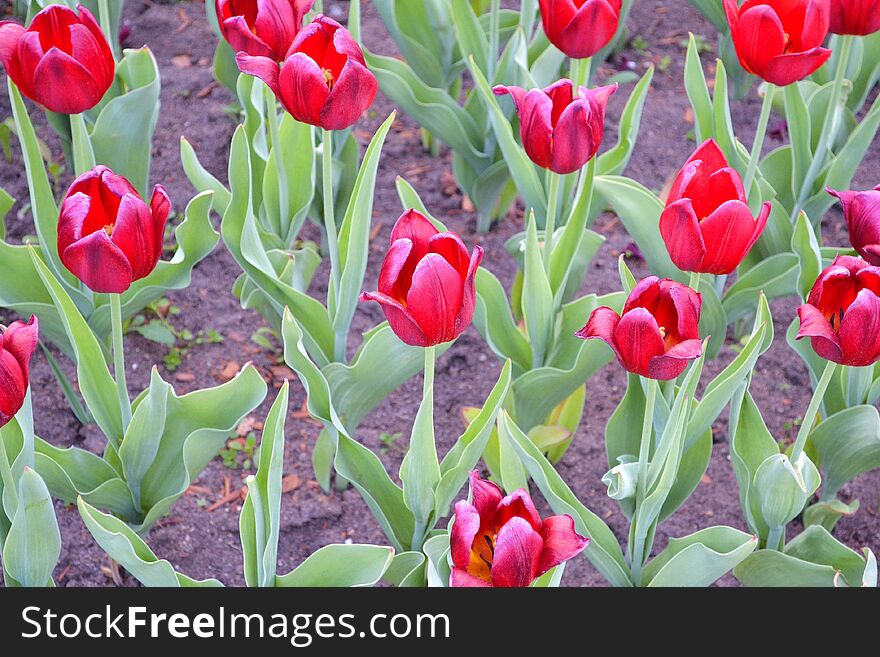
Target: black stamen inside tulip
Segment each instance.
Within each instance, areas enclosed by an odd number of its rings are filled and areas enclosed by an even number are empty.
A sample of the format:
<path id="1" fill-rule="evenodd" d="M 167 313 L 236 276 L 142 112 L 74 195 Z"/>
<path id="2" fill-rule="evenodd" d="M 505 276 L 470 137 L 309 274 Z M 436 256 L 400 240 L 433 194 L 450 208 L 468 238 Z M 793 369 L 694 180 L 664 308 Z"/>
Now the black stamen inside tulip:
<path id="1" fill-rule="evenodd" d="M 484 539 L 486 542 L 488 546 L 493 557 L 494 557 L 494 543 L 491 538 L 487 535 L 484 535 Z"/>

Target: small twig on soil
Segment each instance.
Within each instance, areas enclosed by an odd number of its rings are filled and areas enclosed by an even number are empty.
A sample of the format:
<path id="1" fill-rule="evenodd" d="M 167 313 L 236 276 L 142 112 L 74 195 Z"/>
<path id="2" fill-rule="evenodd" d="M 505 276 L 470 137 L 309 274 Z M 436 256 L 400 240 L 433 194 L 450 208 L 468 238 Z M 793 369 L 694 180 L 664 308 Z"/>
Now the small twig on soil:
<path id="1" fill-rule="evenodd" d="M 371 230 L 369 237 L 369 241 L 373 242 L 379 234 L 385 222 L 379 219 L 375 224 Z"/>
<path id="2" fill-rule="evenodd" d="M 211 493 L 210 489 L 198 485 L 192 484 L 186 489 L 185 494 L 191 494 L 210 495 Z"/>
<path id="3" fill-rule="evenodd" d="M 69 563 L 62 571 L 57 578 L 56 583 L 58 585 L 60 585 L 69 573 L 70 569 L 71 571 L 72 564 Z"/>
<path id="4" fill-rule="evenodd" d="M 178 33 L 180 33 L 187 29 L 192 23 L 192 19 L 191 19 L 183 8 L 178 8 L 178 16 L 181 22 L 176 31 Z"/>
<path id="5" fill-rule="evenodd" d="M 237 501 L 245 499 L 247 490 L 246 486 L 242 486 L 241 488 L 229 493 L 209 506 L 204 509 L 208 512 L 212 512 L 227 504 Z"/>

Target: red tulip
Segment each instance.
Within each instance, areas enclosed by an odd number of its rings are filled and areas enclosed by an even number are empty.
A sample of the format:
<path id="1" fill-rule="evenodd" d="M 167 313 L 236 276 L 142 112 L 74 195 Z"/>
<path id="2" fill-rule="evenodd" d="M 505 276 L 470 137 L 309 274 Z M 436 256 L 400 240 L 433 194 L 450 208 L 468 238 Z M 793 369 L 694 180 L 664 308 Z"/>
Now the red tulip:
<path id="1" fill-rule="evenodd" d="M 371 104 L 378 90 L 378 83 L 374 75 L 367 69 L 361 49 L 347 30 L 334 20 L 319 15 L 314 21 L 301 30 L 294 40 L 280 68 L 274 60 L 267 57 L 251 56 L 243 52 L 237 53 L 236 60 L 242 72 L 259 77 L 270 87 L 288 112 L 299 121 L 330 130 L 340 130 L 351 126 Z"/>
<path id="2" fill-rule="evenodd" d="M 16 321 L 9 325 L 0 337 L 0 428 L 9 422 L 22 407 L 29 383 L 29 364 L 38 341 L 39 323 L 33 315 L 27 323 Z"/>
<path id="3" fill-rule="evenodd" d="M 737 267 L 753 246 L 765 228 L 771 209 L 770 202 L 764 203 L 757 219 L 750 212 L 739 173 L 730 167 L 714 140 L 710 139 L 700 146 L 687 161 L 674 182 L 659 224 L 660 232 L 672 260 L 676 266 L 685 271 L 716 274 L 729 274 Z"/>
<path id="4" fill-rule="evenodd" d="M 215 0 L 216 13 L 223 38 L 229 43 L 234 51 L 246 53 L 253 56 L 267 57 L 276 61 L 283 61 L 294 39 L 301 28 L 304 16 L 311 10 L 314 0 Z"/>
<path id="5" fill-rule="evenodd" d="M 573 83 L 569 80 L 563 79 L 544 89 L 534 89 L 527 91 L 517 86 L 495 86 L 494 93 L 498 95 L 509 94 L 513 97 L 520 122 L 521 141 L 526 152 L 532 161 L 539 166 L 559 174 L 575 172 L 596 155 L 600 147 L 604 134 L 604 119 L 608 100 L 617 90 L 617 84 L 591 89 L 579 86 L 577 98 L 573 98 Z"/>
<path id="6" fill-rule="evenodd" d="M 739 61 L 746 70 L 770 83 L 783 86 L 799 81 L 816 71 L 831 56 L 831 51 L 821 47 L 829 28 L 829 0 L 746 0 L 741 7 L 737 7 L 737 0 L 722 0 Z"/>
<path id="7" fill-rule="evenodd" d="M 609 307 L 599 307 L 592 312 L 585 327 L 575 334 L 582 339 L 602 339 L 613 349 L 621 365 L 628 371 L 644 377 L 660 380 L 674 379 L 684 371 L 689 361 L 700 357 L 702 350 L 698 327 L 702 301 L 701 294 L 684 285 L 671 280 L 652 276 L 642 280 L 628 297 L 620 316 Z"/>
<path id="8" fill-rule="evenodd" d="M 376 301 L 380 304 L 393 331 L 406 344 L 425 347 L 455 340 L 471 323 L 475 304 L 475 276 L 483 255 L 482 247 L 475 246 L 470 257 L 459 236 L 452 232 L 439 232 L 423 214 L 411 209 L 400 216 L 392 231 L 391 245 L 381 268 L 377 292 L 363 293 L 360 301 Z"/>
<path id="9" fill-rule="evenodd" d="M 556 515 L 541 519 L 527 491 L 521 488 L 505 498 L 497 486 L 490 482 L 481 480 L 477 471 L 473 471 L 469 477 L 472 502 L 462 500 L 456 503 L 450 538 L 452 563 L 450 587 L 525 587 L 554 567 L 573 558 L 587 547 L 589 540 L 575 532 L 573 519 L 568 515 Z"/>
<path id="10" fill-rule="evenodd" d="M 568 56 L 574 59 L 581 59 L 591 57 L 608 44 L 617 32 L 622 2 L 618 0 L 539 0 L 544 32 L 551 43 Z"/>
<path id="11" fill-rule="evenodd" d="M 170 209 L 170 201 L 164 188 L 160 185 L 155 186 L 149 207 L 129 182 L 101 164 L 77 178 L 68 190 L 61 207 L 58 228 L 58 253 L 65 267 L 95 293 L 124 293 L 134 281 L 146 277 L 154 270 L 161 254 L 165 227 Z"/>
<path id="12" fill-rule="evenodd" d="M 828 188 L 827 192 L 840 200 L 844 213 L 848 228 L 850 242 L 859 254 L 872 265 L 880 267 L 880 184 L 874 190 L 862 191 L 838 191 Z"/>
<path id="13" fill-rule="evenodd" d="M 880 0 L 830 0 L 830 32 L 837 34 L 865 36 L 880 31 Z"/>
<path id="14" fill-rule="evenodd" d="M 27 29 L 16 23 L 9 21 L 0 23 L 0 59 L 9 76 L 23 94 L 53 112 L 75 114 L 89 110 L 99 103 L 114 80 L 115 64 L 110 46 L 92 14 L 83 6 L 78 7 L 79 14 L 65 6 L 54 4 L 40 11 Z"/>
<path id="15" fill-rule="evenodd" d="M 810 337 L 814 351 L 821 357 L 839 364 L 857 367 L 868 366 L 880 359 L 880 267 L 872 266 L 860 258 L 849 256 L 837 256 L 831 266 L 824 270 L 817 279 L 809 295 L 806 303 L 798 308 L 801 325 L 796 339 Z"/>

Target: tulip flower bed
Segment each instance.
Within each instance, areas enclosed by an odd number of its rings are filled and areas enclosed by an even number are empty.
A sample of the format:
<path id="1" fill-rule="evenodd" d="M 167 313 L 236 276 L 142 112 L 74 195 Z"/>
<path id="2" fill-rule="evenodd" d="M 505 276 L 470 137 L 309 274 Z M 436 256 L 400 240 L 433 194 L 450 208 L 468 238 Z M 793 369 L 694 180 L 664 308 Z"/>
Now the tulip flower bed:
<path id="1" fill-rule="evenodd" d="M 57 96 L 20 60 L 2 59 L 15 85 L 0 100 L 6 160 L 0 164 L 0 207 L 7 209 L 0 275 L 21 285 L 0 284 L 3 442 L 22 499 L 51 497 L 61 541 L 52 576 L 59 586 L 188 584 L 263 585 L 557 586 L 660 585 L 876 584 L 876 553 L 880 548 L 880 425 L 875 362 L 880 354 L 880 192 L 852 193 L 880 185 L 878 74 L 835 78 L 840 56 L 880 54 L 880 40 L 827 35 L 814 25 L 825 0 L 803 0 L 808 15 L 782 15 L 786 41 L 748 54 L 755 16 L 732 0 L 700 14 L 701 2 L 590 0 L 590 38 L 573 39 L 563 1 L 467 1 L 404 4 L 325 0 L 317 20 L 310 1 L 286 1 L 272 20 L 241 8 L 252 3 L 220 0 L 213 30 L 204 3 L 126 0 L 120 16 L 79 12 L 78 39 L 117 31 L 122 48 L 81 45 L 98 62 L 116 58 L 116 83 L 103 67 Z M 4 479 L 0 540 L 11 546 L 3 576 L 21 579 L 40 568 L 16 555 L 15 504 Z M 141 92 L 139 133 L 118 145 L 103 132 L 134 92 Z M 867 2 L 860 17 L 824 7 L 840 33 L 870 32 L 880 10 Z M 827 112 L 828 98 L 851 89 L 846 112 Z M 452 49 L 441 67 L 417 46 Z M 151 86 L 149 56 L 152 51 L 162 88 Z M 21 34 L 0 28 L 0 51 Z M 848 454 L 827 444 L 857 436 Z M 161 109 L 150 117 L 150 92 L 160 93 Z M 520 17 L 521 4 L 536 11 L 533 25 Z M 627 31 L 607 52 L 621 19 Z M 44 195 L 34 168 L 46 166 Z"/>

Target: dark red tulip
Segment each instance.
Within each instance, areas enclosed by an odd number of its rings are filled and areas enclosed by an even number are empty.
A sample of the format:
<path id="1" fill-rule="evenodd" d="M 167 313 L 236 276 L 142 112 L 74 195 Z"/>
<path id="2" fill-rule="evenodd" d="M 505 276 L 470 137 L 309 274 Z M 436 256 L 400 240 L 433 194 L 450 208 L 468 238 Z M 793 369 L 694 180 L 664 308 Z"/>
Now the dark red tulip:
<path id="1" fill-rule="evenodd" d="M 95 293 L 124 293 L 134 281 L 146 277 L 154 270 L 161 254 L 165 227 L 170 210 L 170 199 L 161 184 L 155 187 L 149 206 L 145 203 L 132 185 L 123 177 L 100 165 L 77 178 L 68 190 L 61 207 L 58 228 L 58 253 L 65 267 Z"/>
<path id="2" fill-rule="evenodd" d="M 674 379 L 684 371 L 689 361 L 700 357 L 702 349 L 698 328 L 702 301 L 701 295 L 687 286 L 671 280 L 652 276 L 642 280 L 628 297 L 620 316 L 610 307 L 599 307 L 592 312 L 585 327 L 575 334 L 582 339 L 602 339 L 613 349 L 621 365 L 628 371 L 644 377 L 660 380 Z"/>
<path id="3" fill-rule="evenodd" d="M 870 265 L 860 258 L 849 256 L 837 256 L 831 266 L 824 270 L 817 279 L 809 295 L 806 303 L 798 308 L 801 325 L 796 339 L 810 337 L 814 351 L 822 358 L 843 365 L 858 367 L 868 366 L 880 359 L 880 282 L 880 267 Z"/>
<path id="4" fill-rule="evenodd" d="M 554 567 L 573 558 L 587 547 L 589 540 L 575 532 L 573 519 L 568 515 L 556 515 L 541 519 L 527 491 L 520 489 L 505 497 L 496 485 L 480 478 L 478 472 L 473 471 L 469 477 L 472 502 L 463 500 L 456 503 L 450 538 L 452 563 L 450 587 L 525 587 Z"/>
<path id="5" fill-rule="evenodd" d="M 221 33 L 235 52 L 244 52 L 253 56 L 267 57 L 276 61 L 282 61 L 302 26 L 303 18 L 312 8 L 315 0 L 215 0 L 216 11 Z"/>
<path id="6" fill-rule="evenodd" d="M 880 0 L 830 0 L 830 32 L 837 34 L 864 36 L 880 31 Z"/>
<path id="7" fill-rule="evenodd" d="M 22 407 L 29 383 L 29 364 L 38 341 L 39 323 L 33 315 L 27 323 L 16 321 L 9 325 L 0 337 L 0 428 L 8 423 Z"/>
<path id="8" fill-rule="evenodd" d="M 784 86 L 801 80 L 816 71 L 831 56 L 831 51 L 821 47 L 828 33 L 830 8 L 828 0 L 747 0 L 738 8 L 736 0 L 723 0 L 724 8 L 739 61 L 747 71 L 773 84 Z"/>
<path id="9" fill-rule="evenodd" d="M 847 224 L 850 242 L 857 252 L 871 265 L 880 266 L 880 184 L 875 189 L 866 191 L 838 191 L 828 188 L 827 192 L 840 200 Z"/>
<path id="10" fill-rule="evenodd" d="M 367 69 L 361 49 L 346 29 L 332 19 L 319 15 L 314 21 L 303 28 L 294 40 L 280 68 L 274 60 L 267 57 L 254 57 L 242 52 L 237 54 L 236 60 L 242 72 L 259 77 L 270 87 L 288 112 L 299 121 L 330 130 L 340 130 L 351 126 L 371 104 L 378 90 L 378 83 L 374 75 Z"/>
<path id="11" fill-rule="evenodd" d="M 562 52 L 573 59 L 581 59 L 591 57 L 608 44 L 618 29 L 622 0 L 539 0 L 540 10 L 544 31 L 548 39 Z"/>
<path id="12" fill-rule="evenodd" d="M 115 64 L 110 46 L 92 14 L 83 6 L 78 7 L 79 15 L 67 6 L 54 4 L 37 13 L 27 30 L 17 23 L 9 21 L 0 23 L 0 58 L 7 73 L 22 94 L 53 112 L 75 114 L 89 110 L 99 103 L 113 82 L 115 73 Z"/>
<path id="13" fill-rule="evenodd" d="M 740 174 L 730 166 L 714 140 L 710 139 L 700 146 L 687 161 L 674 182 L 659 223 L 660 232 L 673 263 L 684 271 L 715 274 L 729 274 L 739 265 L 763 232 L 771 209 L 770 202 L 764 203 L 757 220 L 750 213 Z"/>
<path id="14" fill-rule="evenodd" d="M 380 304 L 393 331 L 406 344 L 425 347 L 455 340 L 471 323 L 475 304 L 475 276 L 483 255 L 482 247 L 475 246 L 470 256 L 459 236 L 452 232 L 439 232 L 423 214 L 411 209 L 400 216 L 392 231 L 391 245 L 381 268 L 377 292 L 363 293 L 360 301 L 376 301 Z"/>
<path id="15" fill-rule="evenodd" d="M 494 93 L 498 95 L 510 94 L 514 100 L 520 123 L 521 141 L 526 152 L 532 161 L 539 166 L 559 174 L 575 172 L 596 155 L 600 147 L 604 134 L 604 119 L 608 100 L 617 90 L 617 84 L 593 89 L 579 86 L 577 98 L 573 98 L 573 83 L 569 80 L 563 79 L 544 89 L 534 89 L 527 91 L 517 86 L 495 86 Z"/>

